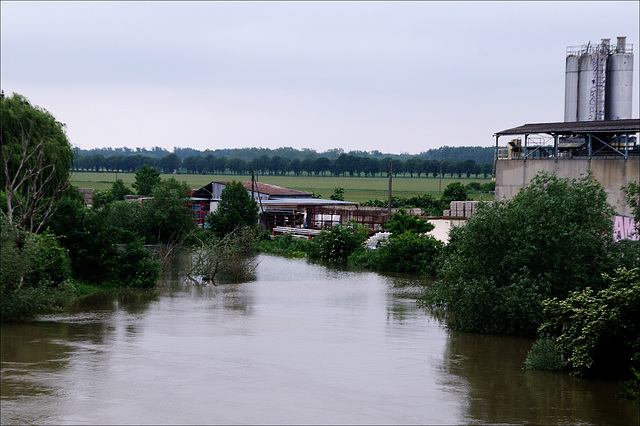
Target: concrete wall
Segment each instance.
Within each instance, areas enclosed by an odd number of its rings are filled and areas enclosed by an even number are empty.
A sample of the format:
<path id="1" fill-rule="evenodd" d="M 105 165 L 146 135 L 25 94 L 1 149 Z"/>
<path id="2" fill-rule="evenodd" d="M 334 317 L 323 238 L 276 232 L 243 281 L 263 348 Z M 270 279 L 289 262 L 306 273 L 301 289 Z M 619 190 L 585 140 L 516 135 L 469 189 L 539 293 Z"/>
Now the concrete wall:
<path id="1" fill-rule="evenodd" d="M 463 225 L 467 221 L 463 219 L 429 219 L 429 223 L 433 224 L 435 228 L 431 231 L 427 233 L 446 244 L 448 243 L 449 239 L 449 234 L 452 228 Z"/>
<path id="2" fill-rule="evenodd" d="M 631 209 L 626 205 L 624 195 L 620 188 L 631 181 L 640 181 L 640 159 L 636 157 L 627 159 L 621 158 L 564 159 L 520 159 L 498 160 L 496 167 L 496 181 L 495 200 L 511 199 L 540 171 L 554 172 L 560 178 L 577 178 L 581 175 L 585 174 L 588 170 L 592 170 L 596 179 L 603 185 L 608 195 L 608 200 L 619 215 L 632 216 Z"/>

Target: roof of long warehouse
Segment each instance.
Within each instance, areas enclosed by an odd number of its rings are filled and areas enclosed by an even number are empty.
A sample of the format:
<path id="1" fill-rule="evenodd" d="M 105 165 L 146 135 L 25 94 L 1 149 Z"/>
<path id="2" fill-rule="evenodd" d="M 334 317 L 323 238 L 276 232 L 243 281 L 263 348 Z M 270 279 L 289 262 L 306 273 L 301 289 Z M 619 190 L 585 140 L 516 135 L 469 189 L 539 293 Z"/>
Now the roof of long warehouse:
<path id="1" fill-rule="evenodd" d="M 356 202 L 343 201 L 312 198 L 292 198 L 288 199 L 277 199 L 263 200 L 259 202 L 266 206 L 295 206 L 299 207 L 312 206 L 356 206 L 359 204 Z"/>
<path id="2" fill-rule="evenodd" d="M 265 195 L 276 196 L 300 196 L 302 197 L 307 196 L 311 198 L 312 194 L 306 192 L 288 188 L 280 187 L 275 185 L 259 182 L 255 182 L 253 183 L 255 191 Z M 250 182 L 243 181 L 242 184 L 249 192 L 252 188 L 252 183 Z M 226 184 L 222 182 L 218 182 L 218 183 Z"/>
<path id="3" fill-rule="evenodd" d="M 563 134 L 567 135 L 574 134 L 599 133 L 633 133 L 640 132 L 640 119 L 622 119 L 620 120 L 596 121 L 565 122 L 528 124 L 494 133 L 494 136 L 532 134 Z"/>

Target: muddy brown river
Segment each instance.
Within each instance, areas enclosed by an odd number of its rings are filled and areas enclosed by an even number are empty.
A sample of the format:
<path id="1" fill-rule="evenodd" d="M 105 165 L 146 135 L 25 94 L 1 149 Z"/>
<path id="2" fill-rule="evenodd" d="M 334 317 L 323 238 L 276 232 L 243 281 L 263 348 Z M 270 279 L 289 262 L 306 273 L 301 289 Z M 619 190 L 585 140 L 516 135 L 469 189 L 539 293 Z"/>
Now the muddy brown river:
<path id="1" fill-rule="evenodd" d="M 524 371 L 523 363 L 532 341 L 523 339 L 450 332 L 434 314 L 418 307 L 411 296 L 420 289 L 411 279 L 334 269 L 297 259 L 261 255 L 255 280 L 239 284 L 193 285 L 175 274 L 159 284 L 159 295 L 129 295 L 92 297 L 80 303 L 71 313 L 47 316 L 26 325 L 1 325 L 1 424 L 481 424 L 639 424 L 638 404 L 614 397 L 621 390 L 615 382 L 580 380 L 564 374 Z"/>

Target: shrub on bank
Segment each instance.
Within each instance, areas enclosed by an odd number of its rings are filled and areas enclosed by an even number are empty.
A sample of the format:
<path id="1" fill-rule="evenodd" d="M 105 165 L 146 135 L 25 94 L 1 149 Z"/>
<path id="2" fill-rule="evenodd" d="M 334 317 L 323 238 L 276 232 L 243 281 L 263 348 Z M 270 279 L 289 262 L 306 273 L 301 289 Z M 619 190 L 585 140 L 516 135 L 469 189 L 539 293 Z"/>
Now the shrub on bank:
<path id="1" fill-rule="evenodd" d="M 398 235 L 392 234 L 387 242 L 374 250 L 361 249 L 352 254 L 349 258 L 349 263 L 379 271 L 399 272 L 426 275 L 435 275 L 436 261 L 443 243 L 428 235 L 406 231 Z"/>
<path id="2" fill-rule="evenodd" d="M 640 370 L 640 326 L 636 318 L 640 310 L 640 268 L 628 269 L 619 269 L 610 275 L 605 274 L 604 278 L 608 285 L 604 289 L 597 291 L 589 288 L 571 293 L 565 300 L 554 298 L 543 302 L 545 319 L 540 328 L 541 333 L 557 336 L 557 340 L 567 368 L 576 376 L 619 378 L 630 378 L 632 369 Z"/>
<path id="3" fill-rule="evenodd" d="M 426 233 L 434 229 L 434 225 L 425 219 L 421 219 L 418 215 L 411 216 L 403 209 L 399 209 L 386 223 L 386 227 L 391 234 L 386 242 L 374 250 L 360 250 L 354 253 L 349 259 L 351 264 L 381 271 L 398 272 L 430 275 L 434 275 L 436 268 L 436 261 L 444 244 Z"/>
<path id="4" fill-rule="evenodd" d="M 449 243 L 439 275 L 442 279 L 426 297 L 429 302 L 446 306 L 449 314 L 449 325 L 457 330 L 497 334 L 534 335 L 542 320 L 542 300 L 555 297 L 563 300 L 570 292 L 590 287 L 598 290 L 607 286 L 600 274 L 611 271 L 622 262 L 622 256 L 615 251 L 612 238 L 614 210 L 607 202 L 605 189 L 590 175 L 575 179 L 562 179 L 548 173 L 540 173 L 512 200 L 495 202 L 490 206 L 484 206 L 462 226 L 452 229 Z"/>
<path id="5" fill-rule="evenodd" d="M 309 250 L 309 240 L 301 238 L 295 238 L 289 234 L 275 236 L 273 240 L 269 238 L 260 240 L 257 244 L 256 249 L 259 252 L 275 254 L 290 257 L 300 257 L 300 254 L 305 255 Z"/>
<path id="6" fill-rule="evenodd" d="M 561 371 L 564 367 L 561 356 L 560 348 L 555 338 L 549 336 L 545 336 L 537 339 L 528 353 L 525 362 L 525 368 L 529 370 L 544 371 Z"/>
<path id="7" fill-rule="evenodd" d="M 22 231 L 12 226 L 3 218 L 1 223 L 0 282 L 0 316 L 2 321 L 23 321 L 31 318 L 38 314 L 50 311 L 70 300 L 73 293 L 73 288 L 69 282 L 70 276 L 69 258 L 66 250 L 60 246 L 56 237 L 50 233 L 40 234 L 33 234 L 27 231 Z"/>
<path id="8" fill-rule="evenodd" d="M 153 260 L 150 252 L 144 247 L 142 238 L 136 238 L 135 240 L 127 244 L 123 250 L 119 252 L 117 257 L 113 263 L 110 272 L 110 276 L 107 282 L 109 286 L 129 288 L 154 288 L 161 274 L 161 262 L 157 260 Z"/>
<path id="9" fill-rule="evenodd" d="M 363 244 L 368 235 L 367 231 L 360 227 L 355 225 L 347 225 L 345 226 L 337 226 L 330 230 L 326 230 L 316 237 L 310 240 L 307 251 L 310 257 L 319 259 L 329 262 L 346 262 L 349 256 Z"/>

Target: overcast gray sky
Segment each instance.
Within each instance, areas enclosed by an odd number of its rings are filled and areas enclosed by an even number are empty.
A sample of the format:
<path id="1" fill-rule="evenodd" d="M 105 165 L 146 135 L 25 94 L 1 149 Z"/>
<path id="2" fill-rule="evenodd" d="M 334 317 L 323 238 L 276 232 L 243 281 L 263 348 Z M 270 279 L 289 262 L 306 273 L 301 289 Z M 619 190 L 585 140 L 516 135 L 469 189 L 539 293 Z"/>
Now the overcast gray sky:
<path id="1" fill-rule="evenodd" d="M 563 121 L 565 56 L 566 47 L 623 36 L 635 47 L 633 117 L 638 118 L 639 2 L 618 2 L 208 2 L 15 2 L 1 1 L 1 85 L 6 95 L 16 92 L 49 111 L 66 126 L 72 145 L 85 149 L 100 147 L 187 147 L 205 149 L 253 147 L 361 150 L 416 154 L 438 146 L 493 146 L 493 132 L 527 123 Z"/>

